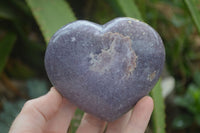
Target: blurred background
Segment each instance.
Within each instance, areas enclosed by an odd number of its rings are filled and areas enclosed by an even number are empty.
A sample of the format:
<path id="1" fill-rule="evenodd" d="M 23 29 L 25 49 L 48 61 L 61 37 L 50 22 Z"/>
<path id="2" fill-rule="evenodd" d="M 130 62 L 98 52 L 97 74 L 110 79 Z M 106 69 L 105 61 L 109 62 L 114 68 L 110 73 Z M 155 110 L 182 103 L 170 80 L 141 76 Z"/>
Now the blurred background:
<path id="1" fill-rule="evenodd" d="M 200 129 L 200 0 L 175 0 L 171 1 L 165 0 L 56 0 L 0 0 L 0 132 L 4 133 L 8 132 L 10 126 L 13 120 L 19 112 L 24 103 L 29 99 L 35 98 L 44 94 L 48 91 L 51 86 L 46 74 L 44 67 L 44 56 L 46 47 L 51 36 L 60 28 L 67 23 L 80 19 L 86 19 L 100 24 L 104 24 L 114 18 L 124 16 L 133 17 L 145 22 L 155 28 L 162 38 L 166 49 L 166 62 L 162 77 L 160 81 L 153 90 L 151 94 L 155 102 L 155 109 L 146 133 L 199 133 Z M 68 133 L 74 133 L 79 124 L 83 111 L 77 110 L 70 127 Z"/>

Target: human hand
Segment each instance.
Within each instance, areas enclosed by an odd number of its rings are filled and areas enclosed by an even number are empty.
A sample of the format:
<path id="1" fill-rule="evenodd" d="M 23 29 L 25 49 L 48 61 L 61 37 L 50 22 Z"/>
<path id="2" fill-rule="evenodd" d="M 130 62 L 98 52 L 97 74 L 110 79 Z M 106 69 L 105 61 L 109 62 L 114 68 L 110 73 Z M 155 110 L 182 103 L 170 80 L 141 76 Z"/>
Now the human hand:
<path id="1" fill-rule="evenodd" d="M 66 133 L 68 129 L 70 123 L 76 109 L 76 107 L 64 98 L 58 93 L 53 86 L 50 91 L 45 95 L 35 99 L 27 101 L 19 114 L 14 121 L 10 129 L 9 133 Z M 134 109 L 130 111 L 118 119 L 112 122 L 108 123 L 93 116 L 89 114 L 85 113 L 78 128 L 76 133 L 102 133 L 105 129 L 106 123 L 107 125 L 106 133 L 144 133 L 149 121 L 153 108 L 153 101 L 151 97 L 145 96 L 135 105 Z"/>

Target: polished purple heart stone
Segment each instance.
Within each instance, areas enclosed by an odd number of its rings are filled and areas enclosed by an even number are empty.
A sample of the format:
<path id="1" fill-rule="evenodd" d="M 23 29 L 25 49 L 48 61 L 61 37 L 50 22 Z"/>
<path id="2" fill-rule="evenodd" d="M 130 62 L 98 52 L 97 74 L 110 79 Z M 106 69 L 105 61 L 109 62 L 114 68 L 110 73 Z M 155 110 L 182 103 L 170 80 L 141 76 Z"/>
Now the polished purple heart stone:
<path id="1" fill-rule="evenodd" d="M 135 105 L 138 100 L 149 93 L 159 79 L 164 64 L 165 56 L 165 50 L 161 39 L 157 32 L 147 24 L 131 18 L 117 18 L 103 25 L 99 25 L 85 20 L 81 20 L 73 22 L 59 29 L 52 37 L 47 48 L 45 58 L 45 67 L 49 78 L 51 82 L 62 95 L 83 110 L 100 118 L 107 121 L 111 121 L 116 119 L 131 109 Z"/>

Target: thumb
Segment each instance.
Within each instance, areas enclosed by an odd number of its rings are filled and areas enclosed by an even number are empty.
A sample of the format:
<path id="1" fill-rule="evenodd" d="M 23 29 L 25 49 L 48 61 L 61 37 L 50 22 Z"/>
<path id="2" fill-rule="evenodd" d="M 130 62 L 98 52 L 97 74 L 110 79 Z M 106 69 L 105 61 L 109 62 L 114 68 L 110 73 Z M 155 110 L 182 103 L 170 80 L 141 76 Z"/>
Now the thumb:
<path id="1" fill-rule="evenodd" d="M 42 133 L 42 131 L 45 126 L 45 125 L 50 118 L 56 113 L 61 105 L 62 101 L 62 96 L 58 93 L 54 87 L 52 87 L 50 91 L 45 95 L 38 98 L 27 101 L 21 111 L 17 117 L 14 121 L 10 129 L 9 133 L 14 133 L 29 132 L 33 132 Z"/>

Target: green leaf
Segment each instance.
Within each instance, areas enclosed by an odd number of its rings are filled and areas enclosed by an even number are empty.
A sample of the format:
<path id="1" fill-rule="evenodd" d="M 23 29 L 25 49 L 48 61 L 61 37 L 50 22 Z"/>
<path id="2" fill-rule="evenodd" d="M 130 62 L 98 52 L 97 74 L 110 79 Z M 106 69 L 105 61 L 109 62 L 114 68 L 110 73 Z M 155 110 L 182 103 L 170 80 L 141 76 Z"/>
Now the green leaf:
<path id="1" fill-rule="evenodd" d="M 117 17 L 117 14 L 112 10 L 111 6 L 107 4 L 104 0 L 96 0 L 95 3 L 97 3 L 93 6 L 96 6 L 92 8 L 94 8 L 92 14 L 91 14 L 89 19 L 93 20 L 98 23 L 100 24 L 104 24 L 109 21 L 112 20 L 112 19 Z M 103 9 L 105 10 L 102 10 Z M 110 15 L 107 15 L 108 14 Z"/>
<path id="2" fill-rule="evenodd" d="M 26 64 L 20 60 L 16 59 L 11 59 L 13 60 L 10 60 L 8 64 L 9 64 L 6 68 L 6 70 L 7 74 L 14 78 L 21 79 L 28 79 L 36 75 L 36 71 L 35 71 L 32 69 Z"/>
<path id="3" fill-rule="evenodd" d="M 0 5 L 0 19 L 4 19 L 11 20 L 16 19 L 16 15 L 15 17 L 14 14 L 10 11 L 12 10 L 8 10 L 11 8 L 1 7 Z"/>
<path id="4" fill-rule="evenodd" d="M 82 117 L 84 113 L 82 110 L 78 109 L 77 109 L 73 118 L 70 125 L 69 132 L 70 133 L 75 133 L 80 124 Z"/>
<path id="5" fill-rule="evenodd" d="M 200 10 L 198 10 L 197 5 L 197 3 L 200 1 L 196 0 L 184 0 L 190 12 L 194 22 L 196 25 L 199 32 L 200 34 Z"/>
<path id="6" fill-rule="evenodd" d="M 0 73 L 1 73 L 7 61 L 9 55 L 12 49 L 16 39 L 16 35 L 13 33 L 8 33 L 0 42 Z"/>
<path id="7" fill-rule="evenodd" d="M 158 82 L 151 92 L 151 94 L 154 100 L 154 109 L 152 117 L 153 118 L 154 130 L 155 133 L 165 133 L 165 111 L 164 98 L 162 96 L 162 92 L 161 83 L 160 85 L 161 80 L 158 81 Z"/>
<path id="8" fill-rule="evenodd" d="M 12 20 L 16 20 L 18 17 L 16 13 L 15 11 L 14 13 L 13 7 L 12 9 L 10 5 L 8 4 L 11 4 L 7 1 L 0 1 L 0 19 Z"/>
<path id="9" fill-rule="evenodd" d="M 11 2 L 15 7 L 16 8 L 21 11 L 25 14 L 29 16 L 31 16 L 31 13 L 29 9 L 24 0 L 16 0 L 18 1 L 14 0 L 9 0 L 10 4 Z"/>
<path id="10" fill-rule="evenodd" d="M 65 0 L 26 0 L 27 3 L 32 11 L 33 14 L 40 28 L 45 39 L 45 40 L 47 44 L 53 34 L 60 28 L 68 23 L 76 20 L 76 19 L 71 9 Z"/>
<path id="11" fill-rule="evenodd" d="M 123 15 L 129 17 L 135 18 L 142 21 L 143 20 L 139 11 L 135 3 L 134 4 L 134 0 L 108 0 L 108 1 L 114 9 L 115 10 L 116 10 L 119 15 Z"/>

